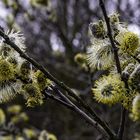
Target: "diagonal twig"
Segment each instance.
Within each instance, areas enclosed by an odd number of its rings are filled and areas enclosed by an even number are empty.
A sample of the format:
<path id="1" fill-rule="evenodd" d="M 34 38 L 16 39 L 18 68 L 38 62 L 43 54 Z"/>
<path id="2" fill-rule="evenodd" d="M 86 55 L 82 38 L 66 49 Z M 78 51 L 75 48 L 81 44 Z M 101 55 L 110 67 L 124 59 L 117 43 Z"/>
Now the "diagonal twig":
<path id="1" fill-rule="evenodd" d="M 81 116 L 90 124 L 96 128 L 102 135 L 103 133 L 104 138 L 108 140 L 108 135 L 104 129 L 103 130 L 102 126 L 99 125 L 101 124 L 97 124 L 99 123 L 95 121 L 89 116 L 78 107 L 67 97 L 60 91 L 57 89 L 58 88 L 53 86 L 52 88 L 55 93 L 57 94 L 64 100 L 69 104 L 71 105 L 71 109 L 76 112 Z"/>
<path id="2" fill-rule="evenodd" d="M 57 79 L 53 76 L 41 65 L 36 61 L 35 60 L 31 58 L 20 49 L 16 44 L 12 42 L 8 36 L 9 35 L 6 35 L 1 29 L 0 32 L 0 36 L 4 38 L 5 43 L 9 45 L 16 51 L 20 54 L 20 56 L 29 62 L 42 72 L 46 75 L 45 76 L 51 80 L 64 90 L 68 92 L 70 96 L 71 96 L 75 99 L 76 99 L 77 102 L 79 102 L 79 104 L 91 114 L 96 122 L 98 122 L 110 137 L 114 137 L 114 133 L 112 131 L 105 122 L 100 119 L 95 112 L 91 109 L 89 105 L 83 101 L 80 97 L 75 94 L 71 88 L 70 88 L 62 82 Z"/>

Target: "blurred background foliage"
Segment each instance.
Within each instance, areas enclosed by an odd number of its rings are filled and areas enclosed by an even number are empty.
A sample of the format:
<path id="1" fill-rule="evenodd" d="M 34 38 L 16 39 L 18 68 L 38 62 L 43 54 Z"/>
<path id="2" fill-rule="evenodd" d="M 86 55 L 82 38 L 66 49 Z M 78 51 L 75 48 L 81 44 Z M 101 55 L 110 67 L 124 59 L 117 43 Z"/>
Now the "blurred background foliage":
<path id="1" fill-rule="evenodd" d="M 85 53 L 86 47 L 89 43 L 88 32 L 88 27 L 89 23 L 102 18 L 101 8 L 98 5 L 98 0 L 0 0 L 0 25 L 5 29 L 21 30 L 24 34 L 26 38 L 27 53 L 32 57 L 45 66 L 52 74 L 78 92 L 80 96 L 93 107 L 101 117 L 113 128 L 117 131 L 120 115 L 120 106 L 107 107 L 106 105 L 98 104 L 92 98 L 91 91 L 91 87 L 95 80 L 99 78 L 101 75 L 106 73 L 106 71 L 95 71 L 91 74 L 89 68 L 81 67 L 74 60 L 74 56 L 78 53 Z M 18 97 L 9 103 L 1 105 L 4 111 L 13 104 L 20 104 L 27 115 L 29 119 L 27 124 L 31 126 L 36 131 L 46 130 L 51 133 L 57 136 L 58 140 L 100 140 L 102 139 L 95 129 L 82 120 L 78 115 L 62 106 L 48 99 L 44 105 L 40 107 L 31 108 L 27 108 L 22 98 Z M 140 4 L 140 0 L 104 0 L 109 13 L 118 12 L 121 20 L 126 22 L 133 31 L 139 33 L 140 21 L 140 11 L 139 13 Z M 131 140 L 135 137 L 139 137 L 140 128 L 140 124 L 133 122 L 127 117 L 125 136 L 125 140 Z M 16 124 L 16 128 L 20 128 L 21 124 Z M 9 122 L 13 122 L 14 121 L 8 118 Z M 134 140 L 140 140 L 140 138 L 136 138 Z M 7 118 L 8 114 L 6 114 Z"/>

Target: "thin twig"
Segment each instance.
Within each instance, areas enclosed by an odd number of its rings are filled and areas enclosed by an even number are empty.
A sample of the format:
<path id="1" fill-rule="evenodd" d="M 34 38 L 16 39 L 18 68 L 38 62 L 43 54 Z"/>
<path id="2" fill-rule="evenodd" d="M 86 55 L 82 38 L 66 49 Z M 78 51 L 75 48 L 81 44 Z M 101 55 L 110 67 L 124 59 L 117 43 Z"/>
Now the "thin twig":
<path id="1" fill-rule="evenodd" d="M 114 41 L 112 34 L 112 32 L 110 24 L 109 17 L 108 18 L 106 10 L 103 0 L 99 0 L 99 3 L 103 13 L 105 20 L 108 31 L 108 36 L 110 40 L 110 44 L 111 43 L 114 54 L 114 58 L 116 63 L 117 71 L 121 76 L 122 72 L 120 62 L 118 53 L 118 49 L 115 44 Z M 121 109 L 121 117 L 118 133 L 118 139 L 121 140 L 123 139 L 124 128 L 125 124 L 125 117 L 126 111 L 122 106 Z M 126 89 L 128 90 L 128 85 L 126 80 L 125 82 L 122 78 L 122 81 L 124 81 Z"/>
<path id="2" fill-rule="evenodd" d="M 46 99 L 49 98 L 65 106 L 70 109 L 72 109 L 72 106 L 59 98 L 53 95 L 48 93 L 45 91 L 43 92 L 45 93 L 43 93 Z"/>
<path id="3" fill-rule="evenodd" d="M 70 96 L 71 96 L 78 101 L 81 105 L 83 107 L 93 116 L 94 120 L 100 124 L 108 134 L 110 137 L 114 137 L 114 133 L 112 131 L 105 122 L 100 119 L 97 115 L 90 107 L 87 103 L 86 103 L 78 96 L 66 85 L 62 82 L 57 79 L 53 76 L 41 65 L 36 61 L 35 60 L 31 58 L 20 49 L 16 44 L 12 42 L 8 36 L 9 35 L 6 35 L 1 29 L 0 31 L 0 36 L 1 36 L 5 39 L 5 43 L 9 45 L 16 51 L 20 54 L 20 56 L 29 62 L 42 72 L 46 75 L 45 76 L 54 82 L 60 87 L 64 90 L 68 92 Z"/>
<path id="4" fill-rule="evenodd" d="M 98 122 L 95 121 L 89 116 L 79 108 L 70 100 L 67 98 L 69 97 L 67 97 L 60 91 L 55 87 L 52 87 L 53 89 L 63 100 L 67 101 L 67 103 L 71 105 L 73 110 L 74 111 L 78 113 L 78 115 L 79 113 L 81 117 L 82 116 L 87 122 L 95 127 L 100 133 L 104 135 L 104 138 L 108 140 L 108 135 L 105 130 L 104 132 L 104 128 L 103 130 L 102 126 L 99 125 Z"/>
<path id="5" fill-rule="evenodd" d="M 103 0 L 99 0 L 99 3 L 103 13 L 107 27 L 108 31 L 108 36 L 110 40 L 110 44 L 111 43 L 114 54 L 114 58 L 116 62 L 116 65 L 118 73 L 122 74 L 121 73 L 121 67 L 118 54 L 118 49 L 115 44 L 114 41 L 112 34 L 112 32 L 110 24 L 109 17 L 108 18 L 107 14 Z"/>

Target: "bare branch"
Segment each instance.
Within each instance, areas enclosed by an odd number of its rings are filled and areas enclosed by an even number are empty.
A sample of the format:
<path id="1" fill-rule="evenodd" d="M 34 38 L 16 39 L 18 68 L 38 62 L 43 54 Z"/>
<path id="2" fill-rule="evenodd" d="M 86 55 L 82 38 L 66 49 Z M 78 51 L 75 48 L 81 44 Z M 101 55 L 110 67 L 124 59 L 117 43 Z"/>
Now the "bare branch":
<path id="1" fill-rule="evenodd" d="M 67 97 L 60 91 L 55 87 L 52 87 L 55 92 L 64 100 L 69 104 L 71 105 L 71 109 L 76 112 L 81 116 L 90 124 L 96 128 L 101 134 L 103 134 L 105 139 L 108 139 L 108 135 L 104 129 L 103 130 L 102 126 L 99 125 L 98 122 L 95 121 L 89 116 L 79 108 L 69 99 L 67 98 L 69 97 Z"/>

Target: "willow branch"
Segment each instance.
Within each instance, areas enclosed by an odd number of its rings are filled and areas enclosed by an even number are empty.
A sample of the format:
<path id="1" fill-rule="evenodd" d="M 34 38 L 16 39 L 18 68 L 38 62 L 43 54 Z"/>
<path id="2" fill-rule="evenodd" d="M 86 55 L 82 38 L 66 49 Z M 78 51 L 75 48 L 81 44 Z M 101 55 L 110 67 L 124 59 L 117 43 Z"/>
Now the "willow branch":
<path id="1" fill-rule="evenodd" d="M 72 109 L 72 106 L 59 98 L 53 95 L 48 93 L 49 92 L 44 91 L 43 93 L 46 99 L 48 99 L 48 98 L 53 100 L 65 106 L 70 109 Z"/>
<path id="2" fill-rule="evenodd" d="M 99 0 L 99 3 L 102 10 L 102 12 L 104 16 L 108 32 L 108 36 L 114 53 L 114 58 L 116 63 L 117 71 L 121 76 L 122 72 L 119 58 L 118 53 L 118 49 L 115 44 L 112 34 L 112 32 L 110 24 L 109 17 L 108 18 L 106 10 L 103 0 Z M 124 129 L 125 123 L 125 117 L 126 111 L 122 106 L 121 111 L 121 118 L 119 127 L 118 132 L 118 136 L 119 140 L 122 140 L 123 138 Z M 126 89 L 128 89 L 128 85 L 126 80 L 125 82 L 122 78 L 122 81 L 124 81 Z"/>
<path id="3" fill-rule="evenodd" d="M 81 116 L 82 116 L 82 119 L 83 117 L 86 121 L 87 122 L 93 126 L 102 134 L 103 134 L 104 138 L 108 140 L 108 135 L 104 129 L 103 130 L 102 126 L 99 126 L 101 125 L 97 123 L 99 122 L 94 121 L 91 117 L 84 112 L 78 107 L 67 97 L 60 91 L 56 88 L 58 87 L 52 87 L 53 91 L 56 93 L 64 100 L 69 104 L 71 105 L 71 109 L 76 112 Z"/>
<path id="4" fill-rule="evenodd" d="M 84 102 L 81 98 L 74 93 L 73 90 L 72 90 L 66 85 L 62 82 L 57 79 L 52 75 L 41 65 L 36 61 L 35 60 L 31 58 L 20 49 L 16 44 L 12 42 L 8 36 L 9 35 L 6 35 L 1 29 L 0 32 L 0 36 L 4 38 L 5 39 L 5 43 L 9 45 L 16 51 L 20 54 L 20 56 L 29 62 L 33 65 L 39 70 L 45 74 L 45 76 L 51 80 L 64 90 L 67 91 L 70 96 L 71 96 L 78 101 L 83 108 L 84 108 L 93 116 L 94 120 L 100 124 L 108 134 L 110 137 L 114 137 L 114 133 L 112 131 L 105 122 L 100 119 L 98 115 L 97 117 L 97 114 L 92 110 L 88 104 Z"/>

